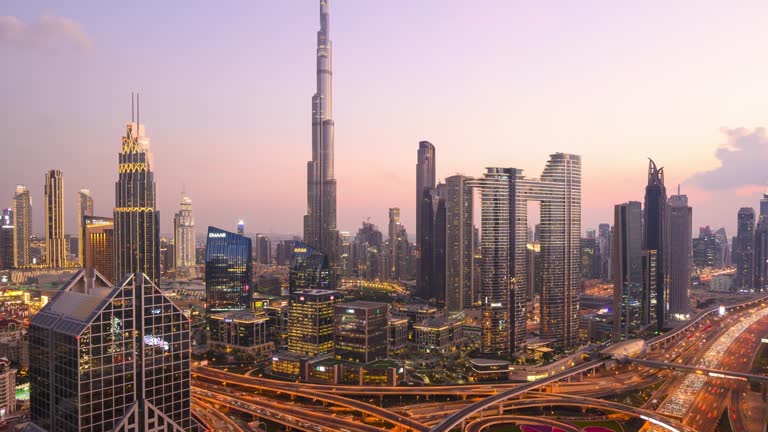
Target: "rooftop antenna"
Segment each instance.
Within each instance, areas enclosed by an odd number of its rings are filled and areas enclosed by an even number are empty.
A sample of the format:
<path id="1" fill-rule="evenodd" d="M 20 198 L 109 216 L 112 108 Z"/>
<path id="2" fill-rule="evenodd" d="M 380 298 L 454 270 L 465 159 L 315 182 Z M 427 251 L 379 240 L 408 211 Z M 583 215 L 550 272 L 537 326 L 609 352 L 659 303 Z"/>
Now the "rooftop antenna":
<path id="1" fill-rule="evenodd" d="M 132 114 L 131 121 L 132 123 L 135 122 L 135 115 L 134 98 L 134 92 L 131 93 L 132 103 L 132 111 L 131 116 Z"/>

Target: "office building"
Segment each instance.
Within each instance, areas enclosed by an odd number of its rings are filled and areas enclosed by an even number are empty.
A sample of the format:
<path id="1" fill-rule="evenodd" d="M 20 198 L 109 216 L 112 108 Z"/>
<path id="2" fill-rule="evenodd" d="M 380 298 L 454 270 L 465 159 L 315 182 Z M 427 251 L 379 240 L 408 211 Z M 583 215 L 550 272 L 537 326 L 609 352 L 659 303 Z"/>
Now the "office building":
<path id="1" fill-rule="evenodd" d="M 436 186 L 436 198 L 433 202 L 434 208 L 434 213 L 432 243 L 432 257 L 431 282 L 426 299 L 440 307 L 445 307 L 446 303 L 446 231 L 446 191 L 445 184 L 441 183 Z"/>
<path id="2" fill-rule="evenodd" d="M 421 247 L 421 243 L 424 233 L 422 229 L 422 216 L 424 193 L 435 188 L 437 179 L 436 176 L 436 157 L 434 145 L 427 141 L 420 141 L 417 153 L 416 178 L 416 246 L 419 251 Z"/>
<path id="3" fill-rule="evenodd" d="M 80 238 L 79 242 L 78 257 L 80 266 L 84 266 L 84 252 L 83 248 L 85 243 L 82 234 L 84 231 L 83 221 L 85 216 L 93 216 L 93 199 L 88 189 L 82 188 L 78 193 L 78 222 L 79 226 L 77 231 Z"/>
<path id="4" fill-rule="evenodd" d="M 386 271 L 385 265 L 386 259 L 383 246 L 384 246 L 383 235 L 374 224 L 367 222 L 363 222 L 361 227 L 355 236 L 354 240 L 350 245 L 350 253 L 349 258 L 351 266 L 351 275 L 368 280 L 373 280 L 382 279 Z"/>
<path id="5" fill-rule="evenodd" d="M 724 227 L 720 227 L 714 234 L 717 241 L 720 246 L 721 250 L 721 267 L 731 266 L 731 252 L 733 245 L 729 245 L 728 238 Z"/>
<path id="6" fill-rule="evenodd" d="M 755 230 L 754 249 L 755 258 L 754 263 L 754 288 L 756 292 L 764 291 L 768 291 L 768 215 L 761 215 Z"/>
<path id="7" fill-rule="evenodd" d="M 292 353 L 304 356 L 312 357 L 332 353 L 334 348 L 334 312 L 336 304 L 341 302 L 342 296 L 339 292 L 328 290 L 308 290 L 292 292 L 289 296 L 288 327 L 288 350 Z"/>
<path id="8" fill-rule="evenodd" d="M 642 250 L 642 280 L 643 282 L 642 295 L 640 303 L 640 324 L 645 327 L 649 325 L 655 321 L 655 315 L 657 308 L 657 300 L 656 277 L 659 267 L 657 250 Z"/>
<path id="9" fill-rule="evenodd" d="M 656 298 L 657 302 L 654 319 L 657 323 L 659 332 L 663 330 L 667 316 L 669 299 L 668 288 L 665 282 L 667 272 L 666 267 L 667 254 L 666 245 L 668 241 L 666 224 L 667 218 L 667 199 L 663 168 L 658 168 L 653 160 L 649 160 L 648 180 L 645 192 L 644 217 L 643 224 L 644 229 L 643 250 L 652 250 L 656 251 L 657 264 L 656 269 Z"/>
<path id="10" fill-rule="evenodd" d="M 289 266 L 295 241 L 293 240 L 284 240 L 277 242 L 276 248 L 276 264 L 279 266 Z"/>
<path id="11" fill-rule="evenodd" d="M 736 261 L 735 290 L 751 290 L 754 279 L 754 239 L 755 217 L 754 209 L 747 207 L 743 207 L 738 211 L 737 220 L 737 243 L 734 247 L 733 253 Z"/>
<path id="12" fill-rule="evenodd" d="M 250 238 L 214 227 L 208 226 L 205 261 L 206 303 L 206 316 L 216 313 L 242 310 L 251 308 L 253 279 L 252 260 L 252 244 Z"/>
<path id="13" fill-rule="evenodd" d="M 762 196 L 760 200 L 760 207 L 759 216 L 768 216 L 768 191 L 765 191 Z"/>
<path id="14" fill-rule="evenodd" d="M 332 114 L 332 43 L 330 39 L 329 1 L 320 1 L 320 29 L 317 34 L 316 72 L 317 78 L 317 89 L 312 99 L 312 160 L 307 163 L 307 197 L 308 209 L 304 219 L 304 242 L 322 253 L 328 258 L 334 280 L 340 272 L 339 237 L 337 226 L 336 194 L 337 182 L 334 175 L 334 122 Z"/>
<path id="15" fill-rule="evenodd" d="M 272 265 L 272 244 L 270 239 L 265 235 L 261 234 L 257 234 L 255 241 L 255 261 L 260 264 L 267 265 Z"/>
<path id="16" fill-rule="evenodd" d="M 258 358 L 265 359 L 274 351 L 275 346 L 270 334 L 268 324 L 271 318 L 262 311 L 241 310 L 214 314 L 209 317 L 208 322 L 210 333 L 209 345 L 224 347 L 227 351 L 232 348 L 244 351 Z"/>
<path id="17" fill-rule="evenodd" d="M 15 228 L 14 245 L 14 268 L 21 268 L 32 264 L 32 258 L 30 252 L 30 240 L 32 235 L 31 226 L 32 221 L 31 210 L 32 212 L 30 190 L 24 185 L 17 185 L 15 191 L 13 202 L 13 224 Z"/>
<path id="18" fill-rule="evenodd" d="M 416 249 L 417 263 L 416 296 L 427 300 L 431 294 L 432 287 L 433 253 L 433 244 L 435 209 L 437 203 L 436 180 L 436 155 L 434 145 L 427 141 L 420 141 L 417 153 L 416 176 Z"/>
<path id="19" fill-rule="evenodd" d="M 388 335 L 389 339 L 388 346 L 388 356 L 391 357 L 404 351 L 407 346 L 409 330 L 409 320 L 406 318 L 390 317 L 388 320 Z"/>
<path id="20" fill-rule="evenodd" d="M 388 358 L 388 304 L 366 301 L 355 301 L 353 302 L 336 304 L 334 312 L 334 355 L 337 359 L 367 364 L 376 360 Z"/>
<path id="21" fill-rule="evenodd" d="M 13 209 L 9 208 L 3 210 L 0 219 L 0 269 L 11 269 L 14 265 L 14 244 L 15 228 L 13 224 Z"/>
<path id="22" fill-rule="evenodd" d="M 612 258 L 613 246 L 610 241 L 612 237 L 610 224 L 603 223 L 598 226 L 598 246 L 600 265 L 600 279 L 604 281 L 612 280 L 612 275 L 611 271 L 612 267 Z"/>
<path id="23" fill-rule="evenodd" d="M 639 328 L 641 323 L 641 303 L 644 299 L 642 264 L 642 216 L 641 203 L 633 201 L 615 206 L 614 221 L 615 239 L 613 243 L 614 247 L 615 266 L 614 270 L 613 321 L 613 341 L 617 341 L 632 339 Z"/>
<path id="24" fill-rule="evenodd" d="M 308 245 L 302 242 L 296 241 L 293 244 L 292 253 L 289 266 L 289 293 L 314 289 L 323 290 L 328 290 L 331 286 L 331 271 L 327 256 Z"/>
<path id="25" fill-rule="evenodd" d="M 722 248 L 715 234 L 711 230 L 709 226 L 700 227 L 698 238 L 692 239 L 693 266 L 700 269 L 709 268 L 723 268 Z"/>
<path id="26" fill-rule="evenodd" d="M 164 431 L 185 432 L 198 430 L 190 411 L 190 321 L 145 275 L 139 273 L 127 275 L 115 286 L 97 273 L 88 278 L 82 269 L 32 318 L 29 333 L 30 361 L 30 420 L 42 430 L 91 432 L 110 431 Z"/>
<path id="27" fill-rule="evenodd" d="M 92 270 L 97 270 L 105 279 L 111 283 L 117 283 L 117 276 L 115 270 L 114 249 L 115 251 L 114 238 L 114 223 L 113 218 L 88 216 L 84 216 L 81 224 L 83 230 L 80 234 L 83 246 L 83 268 L 87 270 L 90 276 Z"/>
<path id="28" fill-rule="evenodd" d="M 64 234 L 64 184 L 61 170 L 51 170 L 46 173 L 45 182 L 45 221 L 46 243 L 46 265 L 50 268 L 59 268 L 67 266 L 67 259 L 66 246 Z"/>
<path id="29" fill-rule="evenodd" d="M 593 237 L 581 238 L 580 248 L 581 252 L 581 276 L 583 280 L 595 279 L 599 279 L 600 275 L 600 261 L 597 238 Z"/>
<path id="30" fill-rule="evenodd" d="M 16 412 L 16 377 L 17 369 L 13 368 L 10 360 L 6 357 L 2 357 L 0 360 L 0 420 L 4 419 L 10 415 Z"/>
<path id="31" fill-rule="evenodd" d="M 238 221 L 237 226 L 237 234 L 242 235 L 246 234 L 245 233 L 245 223 L 242 219 Z"/>
<path id="32" fill-rule="evenodd" d="M 388 279 L 393 280 L 400 280 L 402 259 L 401 255 L 403 251 L 400 245 L 402 239 L 400 236 L 402 226 L 400 222 L 400 208 L 389 208 L 388 239 L 389 244 L 388 248 L 387 275 Z"/>
<path id="33" fill-rule="evenodd" d="M 692 246 L 692 209 L 688 204 L 688 199 L 686 195 L 680 195 L 678 190 L 678 195 L 673 195 L 669 198 L 668 217 L 669 228 L 668 252 L 669 310 L 669 317 L 680 320 L 685 319 L 690 310 L 690 289 Z"/>
<path id="34" fill-rule="evenodd" d="M 117 279 L 122 279 L 124 275 L 140 272 L 145 274 L 155 285 L 159 285 L 160 273 L 160 216 L 156 208 L 156 189 L 152 167 L 152 156 L 150 150 L 150 139 L 145 135 L 144 126 L 139 123 L 138 95 L 135 122 L 126 124 L 126 134 L 122 140 L 122 147 L 119 156 L 119 175 L 116 184 L 116 196 L 114 212 L 115 268 Z"/>
<path id="35" fill-rule="evenodd" d="M 473 193 L 468 184 L 469 178 L 459 174 L 446 178 L 445 187 L 446 229 L 445 264 L 446 310 L 451 311 L 459 311 L 472 306 L 473 252 Z"/>
<path id="36" fill-rule="evenodd" d="M 455 350 L 460 343 L 464 341 L 463 330 L 463 323 L 461 320 L 447 317 L 437 317 L 439 318 L 429 319 L 413 326 L 413 335 L 414 343 L 418 351 L 424 353 L 445 353 Z"/>
<path id="37" fill-rule="evenodd" d="M 182 194 L 180 205 L 180 210 L 174 215 L 174 267 L 179 270 L 187 271 L 195 266 L 196 262 L 195 245 L 195 227 L 194 218 L 192 212 L 192 200 L 187 196 Z"/>

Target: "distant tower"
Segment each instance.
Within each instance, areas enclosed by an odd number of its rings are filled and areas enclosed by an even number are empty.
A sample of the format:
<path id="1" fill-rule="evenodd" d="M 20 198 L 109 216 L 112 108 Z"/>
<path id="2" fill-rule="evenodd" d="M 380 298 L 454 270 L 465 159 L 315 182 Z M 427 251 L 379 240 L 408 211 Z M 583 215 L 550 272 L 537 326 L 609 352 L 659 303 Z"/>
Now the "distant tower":
<path id="1" fill-rule="evenodd" d="M 29 190 L 26 186 L 17 184 L 13 201 L 13 224 L 15 228 L 14 247 L 14 267 L 19 268 L 31 264 L 30 245 L 30 238 L 32 234 L 31 225 L 31 198 Z"/>
<path id="2" fill-rule="evenodd" d="M 334 121 L 332 115 L 332 47 L 330 33 L 329 0 L 320 0 L 320 29 L 317 34 L 316 71 L 317 79 L 317 90 L 312 99 L 312 160 L 307 163 L 307 197 L 308 209 L 304 219 L 304 242 L 324 253 L 329 259 L 334 275 L 340 275 L 339 236 L 337 228 L 336 194 L 337 184 L 334 174 Z"/>
<path id="3" fill-rule="evenodd" d="M 399 241 L 400 219 L 400 208 L 389 208 L 389 214 L 388 235 L 389 239 L 388 262 L 388 278 L 392 280 L 398 280 L 400 277 L 401 268 L 400 267 L 401 261 L 400 256 L 401 248 L 399 247 L 400 239 Z"/>
<path id="4" fill-rule="evenodd" d="M 180 210 L 175 214 L 174 221 L 174 227 L 175 269 L 189 269 L 194 268 L 196 262 L 195 249 L 195 228 L 194 219 L 192 213 L 192 202 L 190 198 L 182 193 L 182 197 L 180 203 Z"/>
<path id="5" fill-rule="evenodd" d="M 614 274 L 614 319 L 613 340 L 618 341 L 630 339 L 641 323 L 641 303 L 643 287 L 642 260 L 641 244 L 642 240 L 642 211 L 640 202 L 629 202 L 615 206 L 615 215 L 614 224 L 616 236 L 613 256 L 617 259 Z"/>
<path id="6" fill-rule="evenodd" d="M 84 251 L 85 239 L 81 235 L 84 231 L 84 216 L 93 216 L 93 199 L 90 194 L 90 190 L 83 188 L 78 193 L 78 233 L 81 237 L 79 240 L 79 250 L 78 257 L 80 266 L 84 266 Z"/>
<path id="7" fill-rule="evenodd" d="M 245 233 L 245 223 L 242 219 L 238 221 L 237 228 L 237 234 L 242 235 L 246 234 Z"/>
<path id="8" fill-rule="evenodd" d="M 768 190 L 766 190 L 760 200 L 760 212 L 759 216 L 768 216 Z"/>
<path id="9" fill-rule="evenodd" d="M 670 197 L 668 202 L 669 206 L 669 229 L 668 253 L 669 309 L 669 315 L 687 315 L 690 310 L 690 287 L 692 247 L 692 209 L 688 204 L 687 196 L 678 194 Z"/>
<path id="10" fill-rule="evenodd" d="M 434 230 L 433 226 L 434 216 L 434 191 L 436 184 L 436 173 L 435 150 L 434 145 L 427 141 L 420 141 L 417 153 L 416 178 L 416 239 L 417 267 L 416 292 L 418 297 L 428 298 L 431 287 L 433 250 L 432 246 Z"/>
<path id="11" fill-rule="evenodd" d="M 205 257 L 206 305 L 206 316 L 215 313 L 250 309 L 253 295 L 252 284 L 253 273 L 252 266 L 252 243 L 250 238 L 213 227 L 208 227 Z"/>
<path id="12" fill-rule="evenodd" d="M 15 228 L 13 224 L 13 209 L 9 208 L 3 210 L 0 219 L 0 269 L 11 269 L 14 265 L 14 240 Z"/>
<path id="13" fill-rule="evenodd" d="M 643 249 L 649 251 L 656 251 L 657 264 L 656 269 L 656 308 L 654 318 L 657 322 L 659 331 L 663 330 L 668 309 L 669 295 L 665 281 L 666 275 L 666 245 L 667 241 L 666 222 L 667 197 L 664 182 L 663 168 L 658 168 L 653 160 L 649 160 L 648 181 L 645 192 L 644 221 L 643 225 L 644 231 Z"/>
<path id="14" fill-rule="evenodd" d="M 755 232 L 754 251 L 755 255 L 754 266 L 754 288 L 756 292 L 768 290 L 768 215 L 760 216 Z"/>
<path id="15" fill-rule="evenodd" d="M 156 209 L 156 190 L 153 171 L 151 170 L 152 158 L 150 151 L 150 139 L 144 135 L 144 125 L 139 124 L 138 95 L 136 101 L 137 107 L 135 121 L 126 125 L 126 134 L 122 139 L 122 147 L 119 156 L 119 176 L 116 185 L 116 201 L 114 212 L 115 269 L 117 281 L 122 280 L 125 275 L 140 272 L 144 273 L 155 285 L 159 285 L 160 273 L 160 247 L 159 230 L 160 220 L 159 213 Z"/>
<path id="16" fill-rule="evenodd" d="M 738 211 L 737 230 L 737 239 L 738 243 L 733 252 L 736 259 L 736 274 L 735 283 L 737 289 L 751 290 L 754 279 L 754 243 L 755 213 L 753 208 L 747 207 L 743 207 Z"/>
<path id="17" fill-rule="evenodd" d="M 446 307 L 448 311 L 461 311 L 465 308 L 471 307 L 472 300 L 473 234 L 472 224 L 473 216 L 473 194 L 471 188 L 467 184 L 471 179 L 460 174 L 446 178 L 445 188 L 446 194 L 446 263 L 445 267 Z"/>
<path id="18" fill-rule="evenodd" d="M 45 184 L 45 196 L 46 204 L 45 209 L 46 243 L 46 265 L 51 268 L 60 268 L 67 266 L 66 242 L 64 235 L 64 202 L 63 198 L 64 192 L 64 187 L 62 173 L 60 170 L 51 170 L 46 173 Z"/>

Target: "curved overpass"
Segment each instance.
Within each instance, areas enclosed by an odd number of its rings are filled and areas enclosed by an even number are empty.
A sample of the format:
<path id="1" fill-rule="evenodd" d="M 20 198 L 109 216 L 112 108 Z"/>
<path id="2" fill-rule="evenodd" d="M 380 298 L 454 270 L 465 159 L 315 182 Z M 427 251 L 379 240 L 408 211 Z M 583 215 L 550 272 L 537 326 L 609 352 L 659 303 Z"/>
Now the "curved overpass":
<path id="1" fill-rule="evenodd" d="M 550 426 L 559 428 L 567 432 L 581 432 L 581 428 L 565 423 L 553 420 L 546 420 L 538 417 L 507 415 L 495 416 L 476 420 L 468 424 L 466 430 L 468 432 L 479 432 L 488 427 L 498 424 L 520 424 L 540 426 Z"/>

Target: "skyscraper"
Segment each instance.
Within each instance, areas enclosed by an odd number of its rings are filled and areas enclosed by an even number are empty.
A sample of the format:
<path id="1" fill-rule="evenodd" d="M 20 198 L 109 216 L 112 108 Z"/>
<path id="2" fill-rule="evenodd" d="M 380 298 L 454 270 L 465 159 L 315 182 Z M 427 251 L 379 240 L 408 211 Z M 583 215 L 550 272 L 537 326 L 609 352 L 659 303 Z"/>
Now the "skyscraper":
<path id="1" fill-rule="evenodd" d="M 182 194 L 180 205 L 180 210 L 174 215 L 174 245 L 175 251 L 174 256 L 176 269 L 187 269 L 194 268 L 196 263 L 195 248 L 195 226 L 192 211 L 192 200 L 187 196 Z"/>
<path id="2" fill-rule="evenodd" d="M 84 216 L 93 216 L 93 199 L 90 194 L 90 190 L 83 188 L 78 193 L 78 235 L 80 236 L 78 257 L 80 265 L 84 266 L 84 250 L 85 240 L 82 236 L 84 229 Z"/>
<path id="3" fill-rule="evenodd" d="M 733 252 L 736 259 L 736 270 L 735 285 L 736 289 L 745 290 L 751 290 L 754 279 L 754 242 L 755 214 L 754 209 L 747 207 L 743 207 L 738 212 L 737 219 L 737 245 Z"/>
<path id="4" fill-rule="evenodd" d="M 416 295 L 424 299 L 429 299 L 432 293 L 434 260 L 434 223 L 439 197 L 436 190 L 436 176 L 435 147 L 429 141 L 420 141 L 417 154 L 416 177 L 416 240 L 417 266 Z"/>
<path id="5" fill-rule="evenodd" d="M 392 280 L 398 280 L 400 277 L 400 267 L 401 261 L 400 257 L 401 249 L 399 246 L 400 220 L 400 208 L 390 208 L 389 212 L 388 235 L 389 239 L 388 260 L 388 278 Z"/>
<path id="6" fill-rule="evenodd" d="M 334 348 L 334 313 L 335 305 L 339 303 L 343 297 L 339 292 L 328 290 L 309 290 L 293 292 L 289 295 L 288 336 L 288 348 L 290 352 L 311 357 L 331 353 Z"/>
<path id="7" fill-rule="evenodd" d="M 669 315 L 681 319 L 690 312 L 690 287 L 692 248 L 692 209 L 688 204 L 688 196 L 679 194 L 669 197 L 668 217 L 669 229 L 668 254 L 669 306 Z"/>
<path id="8" fill-rule="evenodd" d="M 10 207 L 6 209 L 3 209 L 2 214 L 0 217 L 0 269 L 11 269 L 14 265 L 14 242 L 15 228 L 13 224 L 13 211 Z"/>
<path id="9" fill-rule="evenodd" d="M 84 216 L 82 223 L 83 230 L 80 234 L 83 246 L 83 266 L 90 276 L 90 270 L 95 269 L 106 279 L 111 283 L 117 283 L 117 277 L 115 273 L 114 244 L 114 222 L 112 218 L 102 217 Z"/>
<path id="10" fill-rule="evenodd" d="M 700 228 L 698 238 L 692 239 L 692 245 L 693 265 L 699 269 L 708 268 L 720 268 L 723 266 L 722 251 L 723 250 L 717 239 L 715 234 L 711 230 L 709 226 Z"/>
<path id="11" fill-rule="evenodd" d="M 332 44 L 330 37 L 329 0 L 320 0 L 320 29 L 317 34 L 317 51 L 316 58 L 317 90 L 312 99 L 312 160 L 307 163 L 307 194 L 308 210 L 304 218 L 304 242 L 319 250 L 328 257 L 334 275 L 339 274 L 339 237 L 337 229 L 336 191 L 337 185 L 334 175 L 334 123 L 332 115 Z"/>
<path id="12" fill-rule="evenodd" d="M 417 153 L 416 178 L 416 246 L 418 251 L 421 247 L 421 240 L 423 235 L 422 228 L 422 213 L 424 194 L 425 190 L 430 190 L 435 188 L 436 182 L 436 157 L 434 145 L 427 141 L 420 141 Z"/>
<path id="13" fill-rule="evenodd" d="M 513 322 L 510 316 L 511 309 L 510 294 L 510 172 L 502 168 L 487 168 L 487 171 L 482 178 L 469 181 L 469 185 L 480 189 L 481 203 L 481 247 L 482 253 L 480 295 L 481 309 L 481 336 L 480 351 L 481 355 L 490 357 L 509 358 L 512 351 L 511 334 Z"/>
<path id="14" fill-rule="evenodd" d="M 761 215 L 755 230 L 754 251 L 755 255 L 754 278 L 754 287 L 755 291 L 768 291 L 768 215 Z"/>
<path id="15" fill-rule="evenodd" d="M 58 268 L 67 266 L 67 260 L 66 245 L 64 235 L 64 187 L 62 173 L 60 170 L 51 170 L 46 173 L 45 184 L 45 201 L 46 257 L 46 265 L 51 268 Z"/>
<path id="16" fill-rule="evenodd" d="M 472 291 L 473 229 L 472 225 L 473 213 L 473 193 L 467 182 L 472 179 L 460 174 L 446 178 L 445 188 L 446 194 L 446 262 L 445 266 L 446 308 L 450 311 L 461 311 L 472 304 Z"/>
<path id="17" fill-rule="evenodd" d="M 160 273 L 160 245 L 159 230 L 160 220 L 159 213 L 156 209 L 156 190 L 153 171 L 151 170 L 152 158 L 150 151 L 150 139 L 144 135 L 144 125 L 139 124 L 139 111 L 137 106 L 135 121 L 126 125 L 126 134 L 122 139 L 122 147 L 119 156 L 119 176 L 116 185 L 116 202 L 114 210 L 115 267 L 117 280 L 122 279 L 124 275 L 139 272 L 144 273 L 155 285 L 159 285 Z M 138 105 L 138 95 L 136 100 Z"/>
<path id="18" fill-rule="evenodd" d="M 13 201 L 13 224 L 15 228 L 14 246 L 14 267 L 18 268 L 26 266 L 32 263 L 30 252 L 30 238 L 32 234 L 31 227 L 31 197 L 27 186 L 17 184 Z"/>
<path id="19" fill-rule="evenodd" d="M 446 297 L 446 191 L 445 184 L 441 183 L 436 186 L 436 198 L 433 202 L 434 206 L 434 212 L 432 254 L 432 271 L 431 269 L 432 281 L 429 291 L 428 299 L 440 307 L 445 307 Z"/>
<path id="20" fill-rule="evenodd" d="M 613 246 L 611 244 L 611 224 L 604 223 L 599 225 L 598 230 L 598 247 L 600 259 L 600 278 L 605 281 L 613 279 L 612 278 L 611 270 L 612 264 L 611 265 Z"/>
<path id="21" fill-rule="evenodd" d="M 97 274 L 87 277 L 84 269 L 74 277 L 32 318 L 29 334 L 31 421 L 43 430 L 92 432 L 109 431 L 147 431 L 186 432 L 197 430 L 197 424 L 191 417 L 190 370 L 190 321 L 146 276 L 140 273 L 127 275 L 115 286 Z"/>
<path id="22" fill-rule="evenodd" d="M 768 190 L 766 191 L 765 191 L 760 200 L 760 212 L 759 216 L 768 216 Z"/>
<path id="23" fill-rule="evenodd" d="M 331 277 L 329 264 L 327 256 L 304 243 L 296 241 L 294 242 L 289 265 L 289 293 L 313 289 L 328 290 Z"/>
<path id="24" fill-rule="evenodd" d="M 334 356 L 338 359 L 363 363 L 368 363 L 381 359 L 387 358 L 388 336 L 388 304 L 366 301 L 355 301 L 335 305 L 334 316 Z"/>
<path id="25" fill-rule="evenodd" d="M 642 239 L 642 216 L 641 203 L 633 201 L 615 206 L 615 214 L 614 225 L 615 229 L 614 254 L 616 261 L 614 276 L 614 318 L 613 341 L 630 339 L 639 326 L 640 320 L 640 306 L 643 286 L 641 245 Z"/>
<path id="26" fill-rule="evenodd" d="M 270 238 L 262 234 L 258 234 L 255 239 L 255 258 L 256 262 L 266 265 L 270 265 L 272 262 L 272 244 Z"/>
<path id="27" fill-rule="evenodd" d="M 206 316 L 216 313 L 251 309 L 253 279 L 252 260 L 252 243 L 250 238 L 213 227 L 208 227 L 205 260 L 206 301 Z"/>
<path id="28" fill-rule="evenodd" d="M 653 160 L 649 160 L 648 180 L 645 192 L 644 219 L 644 228 L 643 249 L 649 251 L 656 251 L 657 264 L 656 269 L 656 309 L 653 315 L 660 331 L 664 328 L 669 303 L 668 288 L 665 283 L 666 273 L 666 251 L 667 235 L 666 220 L 667 199 L 663 168 L 658 168 Z"/>

